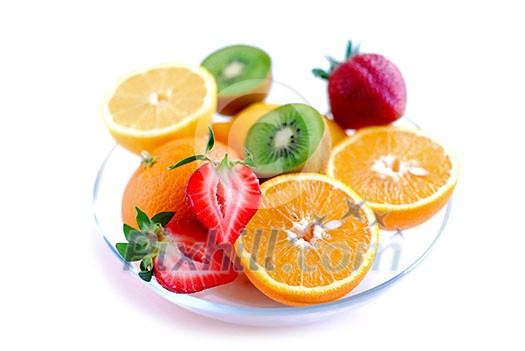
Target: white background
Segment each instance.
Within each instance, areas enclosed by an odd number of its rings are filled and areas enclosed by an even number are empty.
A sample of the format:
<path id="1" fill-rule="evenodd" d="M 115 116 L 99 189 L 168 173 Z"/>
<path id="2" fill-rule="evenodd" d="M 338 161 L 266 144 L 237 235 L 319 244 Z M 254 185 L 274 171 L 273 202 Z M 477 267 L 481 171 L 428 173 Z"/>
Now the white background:
<path id="1" fill-rule="evenodd" d="M 484 346 L 506 350 L 523 349 L 523 297 L 525 217 L 523 176 L 525 76 L 524 21 L 519 2 L 462 1 L 416 2 L 336 1 L 255 1 L 131 1 L 113 2 L 3 1 L 0 6 L 0 142 L 1 150 L 0 301 L 0 350 L 71 349 L 163 349 L 266 350 L 287 347 L 295 349 L 375 349 L 392 350 L 472 348 Z M 91 193 L 97 169 L 113 143 L 100 118 L 100 104 L 106 89 L 121 75 L 129 70 L 167 61 L 197 63 L 211 51 L 228 44 L 247 43 L 265 48 L 274 59 L 274 77 L 300 90 L 315 107 L 326 109 L 325 84 L 310 75 L 311 67 L 327 67 L 323 55 L 330 54 L 341 59 L 348 38 L 362 42 L 362 51 L 382 53 L 396 63 L 404 74 L 408 89 L 407 115 L 456 150 L 462 165 L 452 216 L 444 234 L 427 260 L 391 291 L 366 306 L 319 323 L 297 327 L 267 329 L 231 325 L 203 318 L 164 301 L 131 275 L 125 273 L 97 231 L 92 214 Z"/>

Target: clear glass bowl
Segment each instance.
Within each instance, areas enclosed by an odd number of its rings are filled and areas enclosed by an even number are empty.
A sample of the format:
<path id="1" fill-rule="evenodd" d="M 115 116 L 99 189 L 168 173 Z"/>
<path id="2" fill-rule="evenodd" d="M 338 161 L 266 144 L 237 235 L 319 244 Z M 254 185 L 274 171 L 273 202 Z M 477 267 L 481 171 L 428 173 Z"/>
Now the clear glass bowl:
<path id="1" fill-rule="evenodd" d="M 170 292 L 161 287 L 154 279 L 149 283 L 143 282 L 167 300 L 184 308 L 204 316 L 228 322 L 247 325 L 279 326 L 312 322 L 342 311 L 355 308 L 371 301 L 386 291 L 420 264 L 423 259 L 427 256 L 445 228 L 451 209 L 451 201 L 441 211 L 424 224 L 409 230 L 405 230 L 400 233 L 385 231 L 381 231 L 379 246 L 374 265 L 360 284 L 347 296 L 334 302 L 304 307 L 291 307 L 279 304 L 266 297 L 250 284 L 246 277 L 242 274 L 232 283 L 193 294 L 178 294 Z M 122 261 L 123 268 L 127 269 L 141 281 L 136 266 L 125 263 L 114 247 L 116 243 L 124 241 L 120 211 L 122 194 L 129 178 L 140 162 L 139 157 L 116 145 L 108 154 L 100 169 L 95 182 L 93 197 L 95 218 L 102 236 L 116 256 Z"/>

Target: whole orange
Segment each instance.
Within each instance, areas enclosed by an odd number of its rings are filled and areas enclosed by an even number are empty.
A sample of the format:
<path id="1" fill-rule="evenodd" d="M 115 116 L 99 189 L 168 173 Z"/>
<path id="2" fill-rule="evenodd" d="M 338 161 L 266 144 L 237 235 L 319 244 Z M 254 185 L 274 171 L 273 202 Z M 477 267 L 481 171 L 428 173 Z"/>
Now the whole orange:
<path id="1" fill-rule="evenodd" d="M 186 185 L 190 177 L 203 162 L 199 161 L 190 163 L 171 170 L 168 167 L 192 155 L 204 153 L 207 142 L 206 138 L 198 139 L 189 138 L 175 140 L 162 145 L 154 150 L 151 155 L 151 160 L 144 159 L 129 180 L 123 194 L 121 210 L 123 222 L 137 228 L 135 207 L 139 208 L 150 217 L 160 212 L 169 211 L 175 212 L 172 222 L 196 218 L 186 202 L 185 193 Z M 229 149 L 223 144 L 216 141 L 213 150 L 207 154 L 211 159 L 217 161 L 222 159 Z M 230 153 L 230 158 L 235 159 L 238 155 Z"/>

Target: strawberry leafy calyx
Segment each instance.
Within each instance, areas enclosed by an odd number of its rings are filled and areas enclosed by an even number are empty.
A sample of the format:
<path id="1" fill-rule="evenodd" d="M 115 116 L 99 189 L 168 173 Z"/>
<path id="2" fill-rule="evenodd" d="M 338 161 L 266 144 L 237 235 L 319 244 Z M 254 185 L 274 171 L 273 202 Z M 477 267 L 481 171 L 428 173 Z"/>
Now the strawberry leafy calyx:
<path id="1" fill-rule="evenodd" d="M 171 170 L 192 162 L 197 161 L 206 161 L 210 163 L 215 169 L 220 170 L 230 169 L 238 164 L 242 164 L 251 167 L 253 166 L 253 159 L 249 153 L 245 150 L 246 154 L 246 158 L 243 160 L 229 160 L 227 152 L 223 159 L 219 161 L 215 161 L 209 158 L 207 154 L 213 149 L 215 142 L 214 132 L 210 126 L 208 126 L 209 132 L 208 142 L 205 150 L 204 154 L 199 154 L 190 156 L 182 160 L 175 164 L 168 167 L 169 170 Z"/>
<path id="2" fill-rule="evenodd" d="M 330 56 L 326 56 L 326 59 L 330 62 L 330 67 L 328 71 L 318 68 L 311 69 L 314 76 L 325 80 L 329 79 L 334 70 L 342 63 L 336 60 Z M 349 39 L 347 46 L 345 57 L 345 62 L 355 55 L 359 54 L 360 46 L 359 44 L 355 45 Z"/>
<path id="3" fill-rule="evenodd" d="M 161 212 L 155 215 L 151 219 L 142 211 L 136 206 L 137 215 L 136 219 L 139 229 L 136 229 L 127 224 L 123 224 L 123 230 L 127 243 L 117 243 L 116 248 L 119 253 L 126 262 L 140 261 L 140 269 L 139 276 L 144 280 L 149 282 L 153 275 L 153 259 L 158 256 L 162 246 L 166 244 L 166 233 L 164 228 L 174 216 L 175 212 Z"/>

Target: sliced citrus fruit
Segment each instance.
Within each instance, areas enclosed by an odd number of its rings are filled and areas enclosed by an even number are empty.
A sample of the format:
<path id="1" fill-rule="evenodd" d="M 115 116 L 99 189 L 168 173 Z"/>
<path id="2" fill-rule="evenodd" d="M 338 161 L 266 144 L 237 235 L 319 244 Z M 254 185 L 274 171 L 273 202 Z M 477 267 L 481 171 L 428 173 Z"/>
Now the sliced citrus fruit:
<path id="1" fill-rule="evenodd" d="M 118 143 L 133 152 L 138 153 L 145 151 L 151 152 L 154 148 L 166 142 L 176 138 L 191 137 L 206 135 L 208 126 L 211 122 L 217 103 L 217 89 L 213 76 L 205 69 L 199 66 L 173 63 L 160 65 L 133 72 L 121 78 L 110 90 L 103 103 L 103 117 L 108 130 Z"/>
<path id="2" fill-rule="evenodd" d="M 329 160 L 328 174 L 343 182 L 358 193 L 376 213 L 381 226 L 388 230 L 411 228 L 423 223 L 437 213 L 450 199 L 458 178 L 459 166 L 457 159 L 449 150 L 423 132 L 417 129 L 388 126 L 362 128 L 335 147 Z"/>
<path id="3" fill-rule="evenodd" d="M 296 173 L 282 175 L 268 180 L 261 185 L 262 198 L 259 208 L 235 244 L 236 251 L 244 267 L 244 272 L 253 284 L 270 298 L 288 305 L 307 305 L 331 301 L 346 295 L 362 280 L 372 264 L 377 248 L 378 230 L 374 214 L 358 196 L 344 184 L 328 176 L 314 173 Z"/>
<path id="4" fill-rule="evenodd" d="M 128 181 L 122 197 L 121 210 L 123 222 L 136 227 L 136 206 L 146 213 L 151 214 L 168 211 L 176 212 L 171 221 L 178 222 L 189 220 L 195 220 L 196 216 L 191 209 L 186 199 L 184 190 L 190 178 L 203 162 L 200 161 L 186 164 L 180 167 L 170 170 L 168 167 L 190 156 L 204 153 L 208 141 L 204 138 L 182 138 L 164 144 L 152 151 L 151 155 L 143 155 L 143 160 Z M 215 142 L 214 148 L 207 155 L 216 162 L 222 160 L 225 154 L 229 151 L 226 146 L 219 142 Z M 238 156 L 230 151 L 229 156 L 234 159 Z"/>

